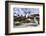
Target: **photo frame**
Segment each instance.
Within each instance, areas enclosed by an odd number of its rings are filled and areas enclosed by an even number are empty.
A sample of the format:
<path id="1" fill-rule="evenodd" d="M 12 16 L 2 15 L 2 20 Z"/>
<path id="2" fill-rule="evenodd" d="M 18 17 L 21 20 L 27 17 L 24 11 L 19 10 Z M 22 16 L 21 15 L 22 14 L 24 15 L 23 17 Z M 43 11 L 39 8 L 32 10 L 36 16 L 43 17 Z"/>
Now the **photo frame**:
<path id="1" fill-rule="evenodd" d="M 23 34 L 27 34 L 40 33 L 44 33 L 45 31 L 45 3 L 35 2 L 26 2 L 22 1 L 24 2 L 20 1 L 5 1 L 5 33 L 6 35 L 10 35 Z M 36 31 L 36 29 L 37 29 L 37 30 Z"/>

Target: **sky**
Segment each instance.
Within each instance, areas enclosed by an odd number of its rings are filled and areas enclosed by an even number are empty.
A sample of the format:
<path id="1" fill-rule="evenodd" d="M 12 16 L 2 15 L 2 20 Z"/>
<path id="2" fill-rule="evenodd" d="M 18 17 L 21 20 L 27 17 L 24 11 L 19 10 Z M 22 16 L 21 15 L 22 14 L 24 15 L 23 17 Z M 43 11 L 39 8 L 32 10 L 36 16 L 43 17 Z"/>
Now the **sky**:
<path id="1" fill-rule="evenodd" d="M 14 14 L 12 15 L 17 16 L 19 14 L 20 17 L 21 15 L 25 16 L 25 13 L 24 12 L 28 13 L 29 11 L 31 15 L 32 14 L 39 14 L 40 11 L 39 8 L 20 8 L 14 7 L 13 10 Z"/>

